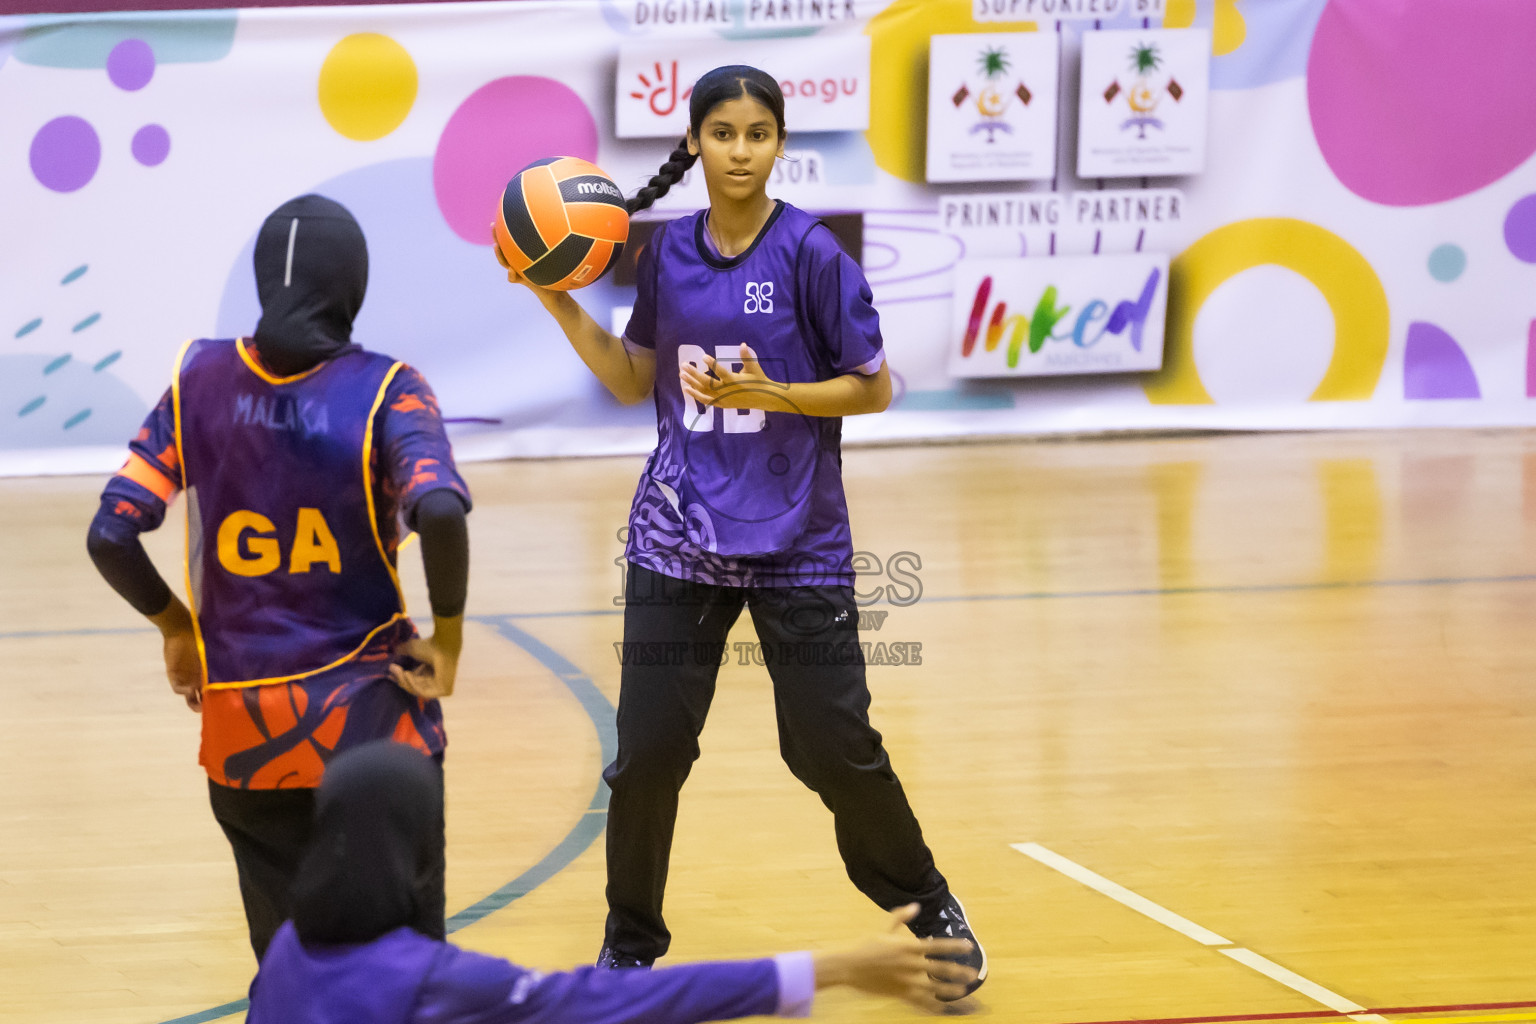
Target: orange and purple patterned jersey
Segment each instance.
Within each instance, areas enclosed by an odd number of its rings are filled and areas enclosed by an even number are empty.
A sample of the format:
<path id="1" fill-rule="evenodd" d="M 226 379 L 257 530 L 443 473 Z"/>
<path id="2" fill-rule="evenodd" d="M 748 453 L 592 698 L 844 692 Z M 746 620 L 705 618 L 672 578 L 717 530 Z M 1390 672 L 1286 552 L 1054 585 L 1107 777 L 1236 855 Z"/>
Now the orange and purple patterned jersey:
<path id="1" fill-rule="evenodd" d="M 399 690 L 386 676 L 396 644 L 414 635 L 394 573 L 401 519 L 409 525 L 420 497 L 433 490 L 450 488 L 468 503 L 431 389 L 415 370 L 354 346 L 295 378 L 273 378 L 241 341 L 199 341 L 184 349 L 175 383 L 130 445 L 130 459 L 102 496 L 115 513 L 133 519 L 140 530 L 159 526 L 168 500 L 181 488 L 188 496 L 188 589 L 206 669 L 201 761 L 215 783 L 245 788 L 315 786 L 332 752 L 385 736 L 435 754 L 445 745 L 440 707 Z"/>

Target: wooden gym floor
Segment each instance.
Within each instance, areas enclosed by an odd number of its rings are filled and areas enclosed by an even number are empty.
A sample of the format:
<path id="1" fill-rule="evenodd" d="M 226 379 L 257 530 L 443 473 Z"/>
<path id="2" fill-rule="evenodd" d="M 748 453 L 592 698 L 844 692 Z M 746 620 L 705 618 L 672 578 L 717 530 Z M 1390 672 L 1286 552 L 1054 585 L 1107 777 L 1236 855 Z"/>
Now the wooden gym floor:
<path id="1" fill-rule="evenodd" d="M 1536 432 L 1408 432 L 1230 436 L 851 450 L 844 459 L 857 546 L 870 555 L 865 641 L 921 646 L 921 664 L 871 667 L 874 714 L 937 857 L 986 943 L 994 973 L 968 1009 L 1005 1022 L 1430 1019 L 1445 1022 L 1536 1020 L 1536 492 Z M 0 1022 L 236 1021 L 252 970 L 229 852 L 208 811 L 196 756 L 197 722 L 164 685 L 155 635 L 96 578 L 83 549 L 100 479 L 0 480 L 0 508 L 10 539 L 0 554 L 4 712 L 0 740 Z M 591 961 L 603 917 L 600 768 L 610 748 L 618 677 L 618 540 L 640 459 L 473 464 L 471 626 L 458 692 L 449 703 L 449 905 L 461 944 L 548 969 Z M 753 955 L 853 941 L 881 921 L 842 873 L 827 812 L 778 761 L 766 673 L 732 653 L 682 806 L 667 905 L 675 959 Z M 821 1020 L 871 1022 L 906 1018 L 904 1008 L 833 993 L 821 1002 Z M 180 512 L 150 544 L 163 568 L 179 565 Z M 417 554 L 406 549 L 414 608 L 425 609 Z M 745 616 L 732 640 L 752 640 Z"/>

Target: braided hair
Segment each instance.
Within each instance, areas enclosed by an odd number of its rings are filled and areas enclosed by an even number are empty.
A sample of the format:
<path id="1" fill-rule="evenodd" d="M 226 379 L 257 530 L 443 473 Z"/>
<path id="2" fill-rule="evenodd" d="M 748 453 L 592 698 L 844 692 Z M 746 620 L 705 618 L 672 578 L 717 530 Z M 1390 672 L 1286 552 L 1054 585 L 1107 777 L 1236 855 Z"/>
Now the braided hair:
<path id="1" fill-rule="evenodd" d="M 784 97 L 775 79 L 761 70 L 747 65 L 730 65 L 716 68 L 706 73 L 695 83 L 689 100 L 690 136 L 697 138 L 706 116 L 719 104 L 738 98 L 753 98 L 774 114 L 780 138 L 785 134 Z M 684 136 L 648 183 L 624 203 L 630 215 L 648 208 L 678 182 L 698 158 L 688 150 L 689 136 Z"/>

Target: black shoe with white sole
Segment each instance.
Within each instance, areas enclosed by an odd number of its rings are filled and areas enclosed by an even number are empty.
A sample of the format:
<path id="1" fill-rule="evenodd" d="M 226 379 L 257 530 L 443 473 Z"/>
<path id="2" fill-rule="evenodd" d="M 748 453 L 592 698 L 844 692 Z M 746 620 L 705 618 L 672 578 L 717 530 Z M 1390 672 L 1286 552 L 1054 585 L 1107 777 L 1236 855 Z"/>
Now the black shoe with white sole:
<path id="1" fill-rule="evenodd" d="M 972 948 L 968 954 L 943 958 L 972 967 L 977 971 L 977 978 L 968 985 L 964 994 L 969 995 L 978 989 L 987 977 L 988 966 L 986 955 L 969 924 L 963 907 L 958 898 L 950 893 L 937 915 L 920 925 L 914 924 L 909 926 L 919 938 L 955 938 L 969 940 Z"/>

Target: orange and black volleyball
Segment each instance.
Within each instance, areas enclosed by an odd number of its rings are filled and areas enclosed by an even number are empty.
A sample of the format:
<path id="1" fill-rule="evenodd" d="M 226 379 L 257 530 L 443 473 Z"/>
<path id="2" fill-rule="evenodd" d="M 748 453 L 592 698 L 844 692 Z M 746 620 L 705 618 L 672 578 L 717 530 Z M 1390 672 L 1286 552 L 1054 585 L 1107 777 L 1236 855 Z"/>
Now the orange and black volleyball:
<path id="1" fill-rule="evenodd" d="M 597 281 L 615 262 L 628 236 L 629 219 L 621 190 L 598 166 L 577 157 L 552 157 L 533 162 L 513 177 L 502 194 L 494 227 L 495 238 L 508 264 L 539 287 L 564 291 L 583 287 Z"/>

